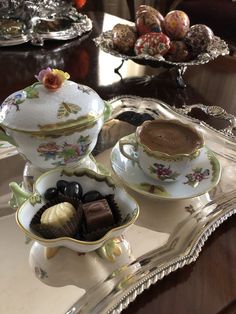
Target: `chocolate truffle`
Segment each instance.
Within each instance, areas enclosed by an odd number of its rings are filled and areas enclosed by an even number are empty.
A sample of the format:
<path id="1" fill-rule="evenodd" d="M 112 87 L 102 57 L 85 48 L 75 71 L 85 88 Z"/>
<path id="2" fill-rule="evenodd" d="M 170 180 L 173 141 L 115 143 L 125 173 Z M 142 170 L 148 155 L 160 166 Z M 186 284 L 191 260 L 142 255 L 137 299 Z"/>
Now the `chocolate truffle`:
<path id="1" fill-rule="evenodd" d="M 71 203 L 67 202 L 62 202 L 49 207 L 43 212 L 40 218 L 40 222 L 37 226 L 38 230 L 44 237 L 49 238 L 62 237 L 64 236 L 73 237 L 76 233 L 78 229 L 80 221 L 77 211 Z"/>
<path id="2" fill-rule="evenodd" d="M 89 232 L 95 231 L 95 230 L 111 226 L 114 224 L 114 220 L 112 212 L 108 203 L 106 199 L 102 199 L 83 204 L 83 208 L 84 214 L 87 230 Z"/>
<path id="3" fill-rule="evenodd" d="M 73 205 L 67 202 L 63 202 L 55 205 L 46 209 L 42 215 L 40 221 L 43 224 L 52 225 L 55 227 L 62 227 L 69 219 L 75 215 L 76 211 Z"/>

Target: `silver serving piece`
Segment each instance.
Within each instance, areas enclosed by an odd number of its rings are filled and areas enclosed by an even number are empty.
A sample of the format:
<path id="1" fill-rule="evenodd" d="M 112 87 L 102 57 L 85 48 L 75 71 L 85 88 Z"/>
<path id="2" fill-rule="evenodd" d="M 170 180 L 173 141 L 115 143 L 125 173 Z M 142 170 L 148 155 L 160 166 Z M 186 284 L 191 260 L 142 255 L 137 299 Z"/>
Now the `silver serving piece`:
<path id="1" fill-rule="evenodd" d="M 54 1 L 50 0 L 32 1 L 8 0 L 2 0 L 0 6 L 0 46 L 8 46 L 21 44 L 30 41 L 32 44 L 42 46 L 45 40 L 53 39 L 54 40 L 65 40 L 72 39 L 90 31 L 92 28 L 92 21 L 85 15 L 79 13 L 70 0 L 58 0 Z"/>
<path id="2" fill-rule="evenodd" d="M 229 54 L 229 50 L 228 46 L 225 41 L 220 38 L 215 36 L 213 40 L 209 45 L 206 52 L 199 54 L 196 59 L 185 62 L 174 62 L 166 60 L 161 56 L 139 55 L 140 56 L 122 54 L 115 50 L 113 45 L 112 38 L 112 30 L 103 32 L 100 36 L 94 39 L 96 45 L 100 47 L 103 51 L 125 60 L 131 60 L 144 63 L 158 66 L 162 65 L 171 66 L 177 66 L 179 67 L 197 65 L 207 63 L 221 55 L 225 55 Z"/>
<path id="3" fill-rule="evenodd" d="M 112 108 L 112 115 L 109 121 L 104 125 L 99 137 L 95 152 L 98 164 L 109 168 L 110 162 L 108 149 L 112 148 L 119 139 L 127 134 L 134 132 L 137 124 L 130 125 L 132 121 L 143 123 L 140 117 L 151 118 L 165 117 L 179 119 L 183 122 L 193 124 L 203 132 L 207 146 L 215 152 L 224 169 L 219 184 L 212 190 L 201 196 L 184 200 L 174 201 L 153 199 L 128 190 L 137 199 L 140 206 L 140 216 L 134 225 L 124 235 L 129 244 L 132 251 L 132 262 L 127 262 L 122 266 L 107 273 L 98 283 L 94 283 L 94 278 L 88 275 L 87 281 L 93 281 L 90 288 L 84 292 L 78 291 L 78 301 L 68 310 L 66 314 L 85 313 L 102 313 L 117 314 L 121 312 L 145 290 L 169 274 L 195 261 L 198 257 L 206 241 L 219 225 L 236 213 L 236 197 L 235 193 L 236 175 L 236 137 L 232 134 L 235 127 L 235 117 L 220 107 L 195 104 L 190 107 L 174 108 L 157 99 L 145 98 L 133 96 L 120 96 L 109 101 Z M 226 130 L 217 130 L 204 122 L 193 118 L 187 115 L 193 108 L 197 108 L 218 119 L 225 119 L 230 125 Z M 43 271 L 38 273 L 38 278 L 46 284 L 50 278 L 45 277 Z M 5 167 L 5 159 L 2 169 L 6 179 L 10 170 Z M 15 149 L 10 147 L 4 150 L 6 154 L 15 154 Z M 19 166 L 19 161 L 13 164 Z M 135 119 L 130 119 L 132 114 Z M 57 278 L 61 278 L 60 272 Z"/>
<path id="4" fill-rule="evenodd" d="M 196 59 L 184 62 L 174 62 L 167 60 L 162 56 L 138 55 L 128 55 L 122 54 L 115 49 L 113 45 L 112 35 L 112 31 L 110 30 L 100 34 L 100 36 L 94 39 L 96 45 L 100 48 L 105 52 L 120 58 L 122 59 L 122 64 L 114 71 L 118 71 L 122 66 L 124 61 L 131 60 L 137 63 L 144 65 L 149 65 L 153 67 L 161 67 L 159 66 L 168 67 L 175 67 L 176 69 L 177 79 L 176 77 L 177 82 L 180 87 L 184 87 L 186 86 L 183 79 L 183 75 L 186 70 L 188 66 L 199 65 L 207 63 L 210 61 L 215 59 L 219 56 L 223 56 L 229 54 L 229 49 L 227 43 L 219 37 L 215 36 L 211 43 L 208 46 L 206 52 L 199 54 Z"/>
<path id="5" fill-rule="evenodd" d="M 127 112 L 137 115 L 148 114 L 154 118 L 162 117 L 180 119 L 186 123 L 192 123 L 204 132 L 207 146 L 213 149 L 218 156 L 224 169 L 220 182 L 216 188 L 202 196 L 184 201 L 174 202 L 165 202 L 163 211 L 159 209 L 164 205 L 150 199 L 141 197 L 136 192 L 135 196 L 141 204 L 140 218 L 137 222 L 138 226 L 144 227 L 149 231 L 160 231 L 169 233 L 168 241 L 159 247 L 151 244 L 151 249 L 140 255 L 135 261 L 112 274 L 105 280 L 89 290 L 68 310 L 65 314 L 86 313 L 100 313 L 119 314 L 145 290 L 169 274 L 195 261 L 208 238 L 220 224 L 236 213 L 235 178 L 235 162 L 236 158 L 235 151 L 235 137 L 232 133 L 225 130 L 219 131 L 199 120 L 191 118 L 187 115 L 193 108 L 197 108 L 216 118 L 225 119 L 230 122 L 230 130 L 234 129 L 235 117 L 225 111 L 221 108 L 216 106 L 206 106 L 198 104 L 180 109 L 170 107 L 161 101 L 155 99 L 132 96 L 121 96 L 110 100 L 113 110 L 112 120 L 105 125 L 99 139 L 97 149 L 98 157 L 105 150 L 113 146 L 120 137 L 120 130 L 125 127 L 117 122 L 117 128 L 111 122 L 122 116 Z M 143 236 L 138 245 L 143 253 L 149 244 L 148 239 L 152 239 L 144 231 Z M 171 217 L 175 223 L 171 226 L 166 222 L 166 217 Z M 138 249 L 134 244 L 133 238 L 130 242 L 134 252 Z M 127 240 L 132 238 L 131 233 L 127 234 Z M 128 120 L 130 120 L 130 114 L 127 114 Z M 154 236 L 157 242 L 159 238 Z M 104 136 L 106 140 L 102 141 Z"/>

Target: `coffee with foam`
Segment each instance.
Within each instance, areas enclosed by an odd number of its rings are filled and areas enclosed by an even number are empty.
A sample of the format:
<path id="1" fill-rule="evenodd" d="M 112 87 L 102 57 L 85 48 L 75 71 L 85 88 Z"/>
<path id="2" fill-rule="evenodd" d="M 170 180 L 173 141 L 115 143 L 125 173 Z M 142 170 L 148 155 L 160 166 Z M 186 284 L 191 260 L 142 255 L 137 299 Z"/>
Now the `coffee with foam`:
<path id="1" fill-rule="evenodd" d="M 190 154 L 197 150 L 203 146 L 203 140 L 200 134 L 192 128 L 177 121 L 169 120 L 155 120 L 147 123 L 142 126 L 138 133 L 140 143 L 145 145 L 147 147 L 152 151 L 156 151 L 170 155 L 185 154 Z"/>

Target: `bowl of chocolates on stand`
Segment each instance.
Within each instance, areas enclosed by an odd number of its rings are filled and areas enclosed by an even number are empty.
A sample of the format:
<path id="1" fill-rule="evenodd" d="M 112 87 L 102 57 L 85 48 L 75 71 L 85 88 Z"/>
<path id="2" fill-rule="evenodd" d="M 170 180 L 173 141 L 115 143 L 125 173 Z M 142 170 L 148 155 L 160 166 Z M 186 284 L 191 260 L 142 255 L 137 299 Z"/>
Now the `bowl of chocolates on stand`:
<path id="1" fill-rule="evenodd" d="M 121 187 L 116 184 L 110 176 L 99 174 L 86 168 L 73 171 L 62 169 L 57 169 L 49 171 L 40 176 L 35 183 L 33 193 L 18 210 L 16 214 L 16 219 L 19 226 L 25 233 L 29 237 L 34 240 L 47 247 L 52 247 L 63 246 L 81 252 L 87 252 L 95 250 L 102 246 L 107 240 L 121 235 L 127 227 L 134 223 L 138 216 L 139 212 L 139 207 L 136 201 Z"/>
<path id="2" fill-rule="evenodd" d="M 152 66 L 181 66 L 202 64 L 214 59 L 220 55 L 224 55 L 229 53 L 228 47 L 224 40 L 214 35 L 213 31 L 206 25 L 202 24 L 191 25 L 191 21 L 186 13 L 180 10 L 176 10 L 170 11 L 165 17 L 156 9 L 147 5 L 140 5 L 136 12 L 135 25 L 125 24 L 117 24 L 109 31 L 102 33 L 99 37 L 95 39 L 95 43 L 103 50 L 124 60 L 131 59 L 137 63 L 148 64 Z"/>

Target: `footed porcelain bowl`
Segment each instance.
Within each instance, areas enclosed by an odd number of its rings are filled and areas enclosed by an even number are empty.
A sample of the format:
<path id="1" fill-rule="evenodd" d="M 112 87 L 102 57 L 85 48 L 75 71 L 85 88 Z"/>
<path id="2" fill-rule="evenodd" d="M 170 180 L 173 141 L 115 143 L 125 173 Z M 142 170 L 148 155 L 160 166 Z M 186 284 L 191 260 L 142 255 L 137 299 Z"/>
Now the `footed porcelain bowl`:
<path id="1" fill-rule="evenodd" d="M 102 282 L 113 273 L 114 275 L 119 272 L 128 274 L 132 269 L 128 269 L 127 265 L 134 261 L 134 257 L 132 253 L 132 249 L 129 242 L 125 238 L 124 236 L 120 236 L 109 241 L 96 251 L 84 253 L 79 253 L 64 247 L 58 248 L 47 248 L 36 242 L 32 246 L 29 257 L 29 261 L 32 271 L 40 281 L 49 286 L 60 287 L 68 285 L 74 285 L 86 290 L 87 290 Z M 109 290 L 114 283 L 112 282 L 105 287 Z M 121 284 L 125 279 L 125 277 L 121 282 Z"/>
<path id="2" fill-rule="evenodd" d="M 16 212 L 16 219 L 19 226 L 28 237 L 36 241 L 46 247 L 66 247 L 79 252 L 88 252 L 96 250 L 105 244 L 109 240 L 113 238 L 118 237 L 124 232 L 126 228 L 135 222 L 139 214 L 139 207 L 137 203 L 125 190 L 125 189 L 117 185 L 110 176 L 99 174 L 87 168 L 77 170 L 57 169 L 49 171 L 40 176 L 35 183 L 33 193 Z M 34 216 L 47 202 L 44 197 L 44 194 L 47 189 L 51 187 L 55 187 L 58 180 L 65 180 L 69 182 L 78 182 L 81 184 L 84 193 L 92 190 L 96 190 L 105 196 L 110 194 L 114 194 L 114 199 L 119 209 L 121 217 L 121 223 L 116 227 L 110 230 L 101 238 L 95 241 L 83 241 L 68 237 L 62 237 L 51 239 L 47 239 L 42 236 L 31 228 L 30 224 Z"/>

